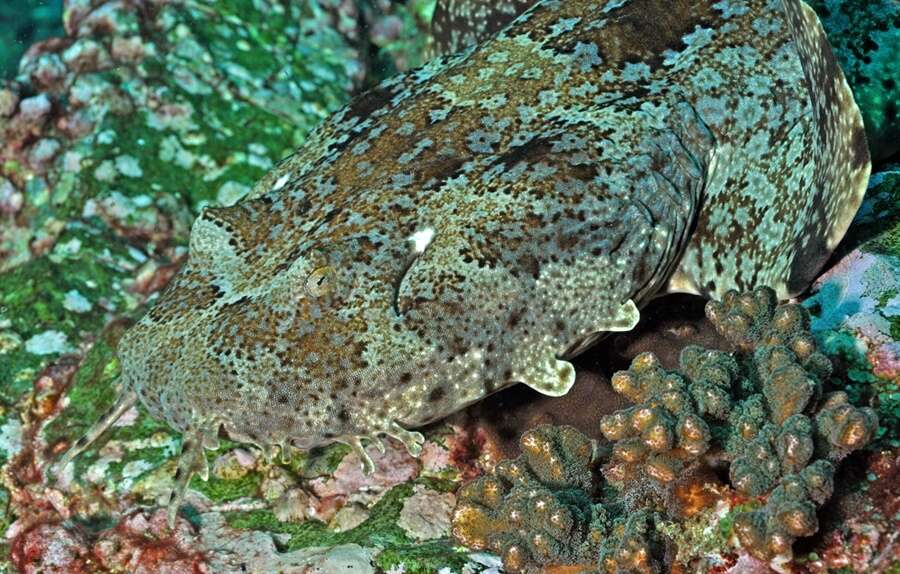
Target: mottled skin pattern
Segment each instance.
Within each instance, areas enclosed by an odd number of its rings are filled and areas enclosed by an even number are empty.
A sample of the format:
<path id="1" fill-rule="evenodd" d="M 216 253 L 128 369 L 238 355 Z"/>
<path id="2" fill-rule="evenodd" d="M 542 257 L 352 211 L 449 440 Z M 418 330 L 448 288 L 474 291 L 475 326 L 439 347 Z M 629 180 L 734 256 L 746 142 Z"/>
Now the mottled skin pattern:
<path id="1" fill-rule="evenodd" d="M 487 38 L 500 30 L 535 2 L 535 0 L 448 0 L 436 3 L 431 23 L 431 43 L 429 48 L 432 55 L 456 53 Z"/>
<path id="2" fill-rule="evenodd" d="M 387 434 L 401 439 L 416 453 L 422 435 L 406 430 L 446 415 L 507 385 L 522 382 L 552 396 L 566 393 L 574 381 L 573 367 L 563 359 L 579 352 L 604 332 L 633 328 L 641 305 L 665 288 L 711 294 L 769 283 L 783 296 L 804 286 L 845 230 L 860 201 L 870 167 L 860 117 L 814 15 L 798 1 L 547 0 L 534 5 L 500 33 L 456 55 L 445 56 L 363 94 L 323 124 L 303 147 L 264 178 L 246 201 L 232 207 L 206 209 L 193 225 L 188 262 L 149 313 L 120 342 L 124 391 L 117 407 L 69 453 L 77 454 L 129 405 L 139 399 L 151 413 L 185 433 L 177 495 L 193 472 L 206 473 L 203 447 L 214 448 L 220 426 L 232 437 L 266 447 L 289 444 L 305 448 L 338 440 L 353 445 L 366 463 L 358 438 Z"/>

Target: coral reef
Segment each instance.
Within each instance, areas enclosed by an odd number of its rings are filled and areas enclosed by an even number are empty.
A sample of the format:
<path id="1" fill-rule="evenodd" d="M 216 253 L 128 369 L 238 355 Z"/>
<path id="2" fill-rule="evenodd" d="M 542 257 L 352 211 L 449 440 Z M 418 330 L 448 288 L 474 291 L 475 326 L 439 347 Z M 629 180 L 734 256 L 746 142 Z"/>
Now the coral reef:
<path id="1" fill-rule="evenodd" d="M 520 442 L 523 454 L 517 458 L 500 461 L 492 475 L 478 478 L 464 486 L 458 493 L 458 504 L 454 512 L 452 533 L 457 541 L 465 546 L 480 550 L 489 550 L 502 556 L 505 568 L 510 572 L 533 572 L 547 564 L 589 564 L 599 542 L 599 533 L 593 525 L 598 521 L 597 510 L 590 499 L 593 446 L 590 440 L 572 427 L 540 426 L 522 435 Z"/>
<path id="2" fill-rule="evenodd" d="M 183 259 L 188 229 L 200 206 L 238 198 L 269 163 L 279 161 L 325 113 L 347 99 L 349 92 L 417 62 L 428 2 L 343 1 L 296 2 L 79 0 L 66 2 L 65 21 L 39 23 L 42 37 L 49 24 L 61 37 L 34 45 L 0 90 L 0 436 L 0 528 L 0 571 L 155 571 L 268 572 L 304 570 L 457 574 L 498 570 L 499 561 L 487 554 L 462 552 L 443 536 L 445 517 L 417 504 L 425 493 L 445 505 L 460 481 L 490 470 L 519 433 L 543 421 L 574 424 L 592 436 L 601 437 L 594 408 L 616 409 L 621 399 L 607 388 L 606 343 L 582 358 L 574 392 L 555 400 L 518 389 L 496 395 L 489 410 L 473 410 L 480 428 L 430 428 L 420 469 L 395 448 L 386 460 L 403 459 L 403 472 L 366 482 L 344 446 L 292 457 L 285 463 L 269 461 L 257 449 L 228 444 L 210 456 L 211 482 L 192 481 L 187 516 L 172 533 L 164 532 L 165 514 L 152 509 L 163 501 L 178 440 L 139 410 L 128 412 L 101 449 L 87 454 L 64 484 L 47 483 L 40 469 L 107 407 L 120 371 L 114 348 L 125 326 L 168 281 Z M 900 180 L 896 167 L 875 175 L 837 265 L 821 278 L 807 301 L 817 346 L 835 362 L 850 403 L 876 405 L 881 424 L 871 455 L 853 458 L 857 472 L 838 476 L 854 494 L 820 511 L 820 538 L 789 567 L 804 574 L 885 572 L 900 560 L 900 490 L 900 369 L 898 281 Z M 734 553 L 724 540 L 738 536 L 735 524 L 760 524 L 748 546 L 768 552 L 766 540 L 781 528 L 769 500 L 798 473 L 793 472 L 763 500 L 676 479 L 667 488 L 705 509 L 687 519 L 603 504 L 592 527 L 605 534 L 590 562 L 610 568 L 658 567 L 672 524 L 686 560 L 712 555 L 709 572 L 769 571 L 752 556 Z M 892 67 L 896 3 L 815 1 L 819 9 L 864 114 L 874 158 L 889 156 L 899 124 L 889 115 L 896 91 L 896 67 Z M 638 327 L 666 367 L 673 369 L 685 341 L 712 347 L 722 338 L 680 306 L 663 299 L 659 314 L 665 321 Z M 712 382 L 705 400 L 689 391 L 701 376 L 678 366 L 691 398 L 690 406 L 713 431 L 738 390 Z M 828 392 L 817 401 L 812 443 L 824 446 L 827 434 L 843 444 L 840 400 L 825 417 Z M 687 466 L 710 462 L 724 439 L 713 434 L 709 450 L 697 459 L 678 459 Z M 480 429 L 501 417 L 506 425 L 493 435 Z M 794 487 L 784 496 L 818 506 Z M 21 14 L 19 0 L 1 6 Z M 593 488 L 583 490 L 586 502 L 599 495 Z M 87 522 L 65 520 L 74 514 L 92 517 Z M 630 346 L 621 352 L 626 363 L 634 357 Z M 737 520 L 743 511 L 763 518 Z M 632 500 L 648 491 L 633 487 Z"/>
<path id="3" fill-rule="evenodd" d="M 820 277 L 813 287 L 813 294 L 802 303 L 813 315 L 811 327 L 819 346 L 847 370 L 849 396 L 868 399 L 879 406 L 879 415 L 882 421 L 882 434 L 878 437 L 891 447 L 900 446 L 896 433 L 890 434 L 887 429 L 900 428 L 900 289 L 900 168 L 893 166 L 872 176 L 865 200 L 834 266 Z"/>
<path id="4" fill-rule="evenodd" d="M 870 408 L 850 405 L 846 393 L 840 391 L 821 396 L 832 370 L 831 361 L 820 352 L 810 332 L 810 316 L 802 306 L 794 304 L 777 306 L 773 291 L 762 288 L 747 294 L 728 293 L 722 302 L 709 302 L 706 312 L 717 330 L 745 354 L 740 359 L 750 384 L 750 395 L 736 403 L 729 419 L 731 429 L 724 448 L 731 462 L 729 473 L 731 482 L 737 491 L 748 496 L 759 496 L 771 490 L 764 509 L 737 514 L 735 529 L 742 544 L 754 555 L 767 559 L 788 553 L 795 537 L 812 535 L 817 529 L 815 511 L 831 496 L 834 467 L 829 461 L 837 462 L 870 441 L 878 427 L 878 415 Z"/>
<path id="5" fill-rule="evenodd" d="M 783 477 L 780 484 L 769 495 L 764 506 L 757 510 L 741 512 L 735 517 L 734 530 L 742 545 L 753 555 L 768 561 L 778 555 L 789 555 L 794 538 L 813 535 L 818 529 L 816 509 L 830 498 L 833 490 L 833 480 L 834 466 L 824 460 L 818 460 L 797 474 L 790 474 Z"/>
<path id="6" fill-rule="evenodd" d="M 685 465 L 697 459 L 708 450 L 711 436 L 709 427 L 700 415 L 701 411 L 719 412 L 727 398 L 727 388 L 722 388 L 723 379 L 715 374 L 716 367 L 707 368 L 706 376 L 690 386 L 679 374 L 665 371 L 655 356 L 648 352 L 636 357 L 629 370 L 616 373 L 612 380 L 612 387 L 633 402 L 635 406 L 601 418 L 600 428 L 606 438 L 614 443 L 611 460 L 604 469 L 604 474 L 610 482 L 620 488 L 627 483 L 646 476 L 663 483 L 672 482 L 682 471 Z M 725 369 L 727 377 L 727 359 Z"/>
<path id="7" fill-rule="evenodd" d="M 616 519 L 613 523 L 607 538 L 608 542 L 601 546 L 598 563 L 603 574 L 654 574 L 660 572 L 660 539 L 656 534 L 651 513 L 640 510 Z"/>
<path id="8" fill-rule="evenodd" d="M 681 351 L 679 371 L 666 370 L 651 352 L 637 355 L 627 370 L 614 373 L 611 386 L 634 404 L 601 418 L 600 431 L 612 445 L 601 469 L 609 487 L 598 500 L 591 464 L 589 440 L 569 427 L 540 427 L 522 436 L 522 456 L 499 463 L 494 473 L 462 487 L 453 521 L 453 535 L 462 545 L 497 552 L 512 572 L 537 572 L 543 563 L 590 567 L 607 573 L 660 571 L 665 544 L 655 523 L 680 518 L 673 500 L 709 478 L 701 469 L 727 463 L 731 490 L 750 506 L 733 510 L 732 529 L 738 544 L 757 559 L 776 563 L 791 559 L 793 541 L 818 531 L 817 511 L 832 495 L 836 463 L 873 440 L 879 420 L 872 408 L 853 406 L 844 391 L 825 392 L 831 385 L 832 363 L 819 350 L 809 330 L 810 314 L 798 304 L 778 305 L 773 291 L 762 287 L 746 294 L 728 293 L 722 300 L 708 303 L 705 310 L 715 329 L 736 348 L 732 354 L 691 345 Z"/>
<path id="9" fill-rule="evenodd" d="M 452 533 L 456 541 L 469 548 L 492 551 L 502 557 L 504 569 L 511 573 L 538 573 L 558 566 L 570 571 L 594 571 L 599 563 L 607 574 L 628 573 L 640 574 L 657 572 L 661 549 L 660 538 L 653 527 L 655 514 L 642 508 L 630 513 L 620 503 L 600 504 L 592 502 L 596 495 L 592 469 L 597 457 L 596 444 L 571 426 L 540 425 L 520 437 L 521 456 L 499 462 L 493 473 L 476 479 L 463 486 L 458 493 L 458 502 L 452 517 Z"/>

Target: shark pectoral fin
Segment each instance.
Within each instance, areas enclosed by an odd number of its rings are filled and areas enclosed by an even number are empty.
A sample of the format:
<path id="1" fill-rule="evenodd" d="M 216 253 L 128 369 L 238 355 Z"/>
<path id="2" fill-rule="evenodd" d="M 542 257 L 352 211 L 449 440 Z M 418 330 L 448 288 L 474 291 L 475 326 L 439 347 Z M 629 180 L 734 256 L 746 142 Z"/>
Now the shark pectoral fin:
<path id="1" fill-rule="evenodd" d="M 385 434 L 394 438 L 402 442 L 407 449 L 410 455 L 416 457 L 421 453 L 423 444 L 425 440 L 423 435 L 419 432 L 407 430 L 396 422 L 392 422 L 389 430 L 385 431 Z"/>
<path id="2" fill-rule="evenodd" d="M 369 436 L 353 436 L 340 439 L 340 441 L 350 446 L 352 450 L 360 460 L 364 475 L 371 475 L 375 469 L 374 463 L 362 443 L 362 438 L 367 438 L 371 441 L 371 445 L 384 455 L 386 451 L 385 444 L 376 433 Z M 420 432 L 406 430 L 396 422 L 392 422 L 387 430 L 382 433 L 402 442 L 412 456 L 418 456 L 421 452 L 425 438 Z"/>
<path id="3" fill-rule="evenodd" d="M 518 376 L 514 373 L 513 378 L 541 393 L 550 396 L 561 396 L 566 394 L 571 388 L 575 380 L 575 370 L 572 364 L 567 361 L 559 360 L 554 356 L 550 355 L 540 362 L 534 363 L 524 369 Z"/>
<path id="4" fill-rule="evenodd" d="M 550 396 L 563 396 L 570 390 L 575 380 L 575 370 L 572 364 L 558 358 L 559 353 L 547 349 L 543 349 L 538 352 L 531 353 L 524 351 L 517 357 L 518 367 L 514 369 L 510 380 L 520 382 L 543 394 Z M 591 328 L 592 332 L 620 332 L 632 330 L 640 319 L 640 313 L 635 303 L 630 299 L 606 316 L 597 320 Z"/>
<path id="5" fill-rule="evenodd" d="M 640 313 L 636 305 L 633 300 L 630 299 L 620 306 L 612 316 L 601 321 L 597 327 L 597 332 L 622 332 L 632 330 L 637 324 L 640 318 Z"/>
<path id="6" fill-rule="evenodd" d="M 570 358 L 580 354 L 589 348 L 606 333 L 631 331 L 640 319 L 640 313 L 634 301 L 630 299 L 614 312 L 611 317 L 589 324 L 589 328 L 579 334 L 579 339 L 567 349 L 561 358 Z"/>

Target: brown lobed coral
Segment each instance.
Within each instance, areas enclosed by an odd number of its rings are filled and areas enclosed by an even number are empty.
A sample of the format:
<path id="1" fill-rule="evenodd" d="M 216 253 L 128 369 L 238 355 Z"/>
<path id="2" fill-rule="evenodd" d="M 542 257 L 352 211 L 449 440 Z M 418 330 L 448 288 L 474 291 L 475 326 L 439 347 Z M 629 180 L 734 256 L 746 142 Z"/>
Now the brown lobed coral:
<path id="1" fill-rule="evenodd" d="M 710 363 L 704 376 L 693 384 L 679 373 L 665 371 L 652 353 L 643 353 L 635 358 L 629 370 L 617 372 L 612 379 L 612 387 L 636 405 L 601 418 L 600 429 L 605 437 L 614 443 L 611 461 L 604 467 L 604 475 L 614 485 L 621 488 L 628 483 L 646 476 L 662 483 L 672 482 L 687 464 L 697 459 L 709 449 L 711 437 L 710 428 L 701 416 L 705 413 L 719 413 L 728 406 L 727 389 L 728 377 L 732 366 L 724 353 L 710 352 L 704 354 L 704 359 Z M 695 357 L 693 347 L 688 356 Z"/>
<path id="2" fill-rule="evenodd" d="M 655 527 L 656 521 L 684 519 L 666 501 L 679 484 L 703 476 L 702 469 L 727 464 L 731 488 L 745 504 L 734 512 L 733 539 L 758 560 L 789 559 L 794 540 L 818 531 L 817 509 L 831 497 L 836 463 L 871 440 L 878 425 L 873 409 L 851 405 L 846 392 L 826 390 L 834 385 L 830 360 L 816 349 L 806 310 L 794 304 L 778 305 L 773 290 L 762 287 L 746 294 L 728 293 L 721 302 L 709 302 L 705 312 L 719 333 L 734 345 L 735 353 L 726 353 L 690 345 L 682 350 L 678 371 L 665 370 L 652 352 L 638 355 L 627 370 L 614 374 L 612 388 L 634 404 L 600 419 L 600 429 L 612 448 L 591 447 L 591 441 L 570 427 L 541 426 L 522 435 L 522 456 L 500 463 L 492 475 L 479 478 L 462 489 L 453 519 L 453 535 L 462 545 L 500 554 L 509 572 L 539 572 L 547 566 L 569 566 L 606 574 L 657 572 L 661 567 L 668 542 Z M 600 466 L 608 485 L 600 498 L 593 466 Z"/>
<path id="3" fill-rule="evenodd" d="M 528 574 L 542 572 L 547 566 L 566 567 L 568 572 L 595 571 L 599 562 L 608 574 L 651 574 L 657 571 L 659 555 L 662 547 L 653 527 L 654 513 L 643 510 L 627 513 L 621 504 L 598 504 L 593 501 L 594 485 L 592 469 L 596 461 L 596 444 L 573 427 L 542 425 L 523 434 L 520 440 L 522 454 L 517 458 L 500 461 L 492 474 L 475 479 L 460 490 L 452 520 L 452 534 L 459 543 L 470 548 L 490 551 L 501 555 L 506 572 Z"/>
<path id="4" fill-rule="evenodd" d="M 594 525 L 598 518 L 590 497 L 592 481 L 591 469 L 594 447 L 590 440 L 572 427 L 554 427 L 543 425 L 524 433 L 520 440 L 522 454 L 515 459 L 500 461 L 492 475 L 480 477 L 464 486 L 458 494 L 458 503 L 453 515 L 452 533 L 458 542 L 470 548 L 492 551 L 502 556 L 504 565 L 509 572 L 531 572 L 539 564 L 589 564 L 599 537 Z"/>

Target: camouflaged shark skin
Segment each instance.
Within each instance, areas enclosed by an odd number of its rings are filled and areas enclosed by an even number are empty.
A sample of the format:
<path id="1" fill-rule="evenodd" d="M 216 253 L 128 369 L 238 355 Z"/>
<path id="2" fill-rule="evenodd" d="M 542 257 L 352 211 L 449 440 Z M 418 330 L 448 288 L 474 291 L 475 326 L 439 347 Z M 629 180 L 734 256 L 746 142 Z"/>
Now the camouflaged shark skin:
<path id="1" fill-rule="evenodd" d="M 187 262 L 153 307 L 119 344 L 124 391 L 117 406 L 68 454 L 74 457 L 135 400 L 185 435 L 175 503 L 192 473 L 206 473 L 203 448 L 215 448 L 220 427 L 234 438 L 268 448 L 290 444 L 305 448 L 340 440 L 349 444 L 368 462 L 358 439 L 390 434 L 417 452 L 423 436 L 408 430 L 444 416 L 518 381 L 549 395 L 564 395 L 574 382 L 574 368 L 564 359 L 580 352 L 604 332 L 632 329 L 645 302 L 664 289 L 715 295 L 768 283 L 783 297 L 805 286 L 845 231 L 861 200 L 870 168 L 861 118 L 814 13 L 799 1 L 548 0 L 536 3 L 499 32 L 457 54 L 444 56 L 362 94 L 320 126 L 297 152 L 264 177 L 247 200 L 231 207 L 205 209 L 193 225 Z"/>
<path id="2" fill-rule="evenodd" d="M 447 0 L 436 3 L 431 23 L 430 55 L 454 54 L 487 38 L 499 31 L 529 7 L 534 4 L 535 0 Z"/>

